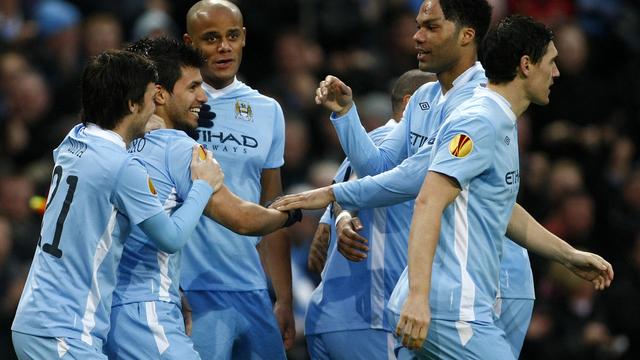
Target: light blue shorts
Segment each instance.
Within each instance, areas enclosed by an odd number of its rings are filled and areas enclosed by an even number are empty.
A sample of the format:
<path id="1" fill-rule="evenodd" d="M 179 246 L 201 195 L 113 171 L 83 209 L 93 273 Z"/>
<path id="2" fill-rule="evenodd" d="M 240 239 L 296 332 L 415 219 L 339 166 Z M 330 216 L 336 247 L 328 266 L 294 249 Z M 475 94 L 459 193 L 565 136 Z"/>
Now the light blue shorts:
<path id="1" fill-rule="evenodd" d="M 381 360 L 392 360 L 396 359 L 394 352 L 395 344 L 395 340 L 393 334 L 384 330 L 372 329 L 365 329 L 361 330 L 356 330 L 340 331 L 310 335 L 306 335 L 307 345 L 307 349 L 311 359 L 318 360 L 350 360 L 354 359 Z"/>
<path id="2" fill-rule="evenodd" d="M 93 346 L 87 344 L 79 339 L 56 337 L 43 337 L 12 331 L 12 337 L 13 343 L 18 359 L 22 360 L 49 359 L 63 359 L 68 360 L 72 359 L 95 360 L 107 360 L 107 356 L 101 352 L 101 350 Z"/>
<path id="3" fill-rule="evenodd" d="M 112 307 L 111 316 L 111 329 L 104 349 L 111 360 L 161 359 L 166 360 L 172 359 L 179 360 L 199 360 L 200 356 L 195 350 L 191 338 L 185 334 L 184 320 L 179 306 L 173 303 L 158 301 L 151 301 L 126 304 Z"/>
<path id="4" fill-rule="evenodd" d="M 512 350 L 503 331 L 492 323 L 456 321 L 432 319 L 429 328 L 427 338 L 420 350 L 412 351 L 402 346 L 401 339 L 396 338 L 396 355 L 399 360 L 409 359 L 470 360 L 484 360 L 488 359 L 495 360 L 515 360 Z"/>
<path id="5" fill-rule="evenodd" d="M 267 290 L 258 290 L 254 291 L 184 291 L 192 309 L 192 338 L 195 348 L 203 359 L 262 359 L 269 360 L 286 359 L 284 347 L 280 331 L 273 313 L 271 301 Z"/>
<path id="6" fill-rule="evenodd" d="M 512 349 L 515 357 L 519 357 L 526 334 L 530 323 L 534 305 L 534 299 L 521 299 L 499 298 L 494 308 L 494 322 L 496 326 L 503 330 Z"/>

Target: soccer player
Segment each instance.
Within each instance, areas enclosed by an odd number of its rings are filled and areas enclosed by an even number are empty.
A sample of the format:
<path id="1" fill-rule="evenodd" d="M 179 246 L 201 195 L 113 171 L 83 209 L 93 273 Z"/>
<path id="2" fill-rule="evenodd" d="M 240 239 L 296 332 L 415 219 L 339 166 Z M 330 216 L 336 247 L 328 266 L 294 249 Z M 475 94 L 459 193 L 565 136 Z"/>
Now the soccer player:
<path id="1" fill-rule="evenodd" d="M 477 61 L 477 47 L 489 26 L 490 18 L 490 8 L 486 1 L 466 0 L 424 1 L 416 18 L 418 29 L 414 36 L 418 53 L 418 61 L 420 70 L 436 72 L 439 82 L 421 87 L 412 97 L 403 116 L 403 120 L 388 136 L 388 140 L 378 148 L 370 140 L 359 122 L 350 89 L 337 78 L 330 76 L 321 83 L 316 93 L 316 102 L 321 103 L 334 111 L 332 118 L 344 149 L 350 159 L 353 168 L 361 175 L 371 174 L 359 180 L 342 183 L 284 198 L 273 204 L 283 209 L 300 208 L 321 208 L 335 199 L 346 209 L 386 206 L 414 199 L 418 194 L 430 163 L 431 151 L 441 124 L 461 103 L 471 97 L 476 86 L 487 82 L 482 66 Z M 533 280 L 527 252 L 517 244 L 507 240 L 501 266 L 500 314 L 499 324 L 505 326 L 514 354 L 519 354 L 530 319 L 534 303 Z M 344 255 L 355 259 L 361 258 L 366 246 L 352 239 L 345 239 L 344 244 L 340 248 Z"/>
<path id="2" fill-rule="evenodd" d="M 289 246 L 287 239 L 282 237 L 265 239 L 267 254 L 266 264 L 275 290 L 276 301 L 273 307 L 267 289 L 266 277 L 256 248 L 261 238 L 238 235 L 204 217 L 183 254 L 182 286 L 193 310 L 193 341 L 196 349 L 205 359 L 262 357 L 268 359 L 285 358 L 283 339 L 287 347 L 292 344 L 295 332 L 292 308 L 291 277 Z M 226 184 L 230 190 L 245 200 L 263 204 L 281 193 L 280 167 L 284 164 L 284 118 L 279 104 L 236 79 L 246 38 L 242 15 L 237 6 L 225 0 L 204 0 L 193 5 L 187 14 L 187 32 L 184 36 L 185 42 L 201 50 L 208 62 L 201 70 L 209 104 L 216 115 L 213 124 L 203 124 L 197 129 L 198 141 L 212 151 L 226 173 Z"/>
<path id="3" fill-rule="evenodd" d="M 345 222 L 357 221 L 346 211 L 334 218 L 336 225 L 331 225 L 330 205 L 319 225 L 330 227 L 331 240 L 326 265 L 322 274 L 322 281 L 312 295 L 305 318 L 305 332 L 308 351 L 312 359 L 363 358 L 373 359 L 386 358 L 394 351 L 393 325 L 385 315 L 385 308 L 390 295 L 407 261 L 407 240 L 412 208 L 410 201 L 395 206 L 361 210 L 358 215 L 364 227 L 360 235 L 353 232 L 339 233 Z M 412 93 L 425 82 L 435 80 L 433 75 L 417 70 L 405 72 L 396 82 L 391 95 L 393 117 L 387 124 L 372 131 L 369 135 L 376 144 L 380 144 L 388 134 L 397 124 Z M 371 249 L 365 261 L 355 263 L 349 261 L 338 252 L 336 231 L 341 236 L 363 237 L 369 239 L 368 245 Z M 346 181 L 352 172 L 346 158 L 335 178 L 336 182 Z"/>
<path id="4" fill-rule="evenodd" d="M 38 245 L 12 327 L 14 347 L 20 359 L 107 359 L 102 350 L 108 332 L 112 295 L 116 280 L 116 270 L 130 226 L 138 225 L 159 249 L 171 254 L 180 248 L 193 230 L 211 194 L 222 185 L 222 173 L 209 154 L 202 160 L 198 154 L 203 151 L 194 146 L 191 157 L 191 176 L 194 181 L 181 208 L 169 217 L 158 200 L 154 186 L 141 162 L 126 151 L 126 144 L 143 133 L 147 121 L 156 108 L 153 101 L 157 72 L 152 62 L 138 55 L 122 51 L 107 51 L 89 61 L 84 70 L 81 82 L 82 124 L 76 125 L 53 152 L 55 166 Z"/>
<path id="5" fill-rule="evenodd" d="M 516 120 L 531 104 L 546 105 L 549 101 L 550 86 L 559 73 L 555 63 L 557 52 L 550 29 L 528 17 L 511 16 L 502 20 L 484 41 L 481 53 L 489 84 L 476 90 L 472 98 L 460 106 L 441 126 L 435 142 L 428 173 L 418 196 L 410 230 L 408 271 L 401 276 L 389 302 L 389 308 L 400 317 L 396 329 L 404 347 L 399 349 L 398 358 L 487 359 L 516 359 L 503 330 L 493 324 L 493 306 L 499 287 L 500 258 L 502 253 L 505 233 L 512 239 L 555 260 L 576 265 L 574 272 L 593 282 L 597 290 L 608 287 L 613 277 L 611 265 L 597 255 L 589 254 L 577 262 L 564 258 L 565 254 L 585 255 L 577 250 L 563 251 L 570 246 L 544 229 L 515 202 L 519 185 L 519 161 Z"/>
<path id="6" fill-rule="evenodd" d="M 114 293 L 111 317 L 111 328 L 105 349 L 111 358 L 126 359 L 201 359 L 186 333 L 180 307 L 181 301 L 179 289 L 180 253 L 168 254 L 158 249 L 139 228 L 134 228 L 125 245 L 118 271 L 118 282 Z M 192 147 L 198 143 L 185 133 L 192 133 L 197 126 L 200 109 L 207 99 L 203 89 L 200 68 L 204 63 L 204 59 L 199 51 L 181 42 L 164 38 L 141 40 L 129 46 L 127 50 L 146 56 L 156 64 L 158 71 L 157 93 L 154 98 L 156 105 L 155 113 L 164 125 L 164 129 L 153 130 L 142 138 L 134 140 L 128 151 L 141 157 L 155 186 L 159 199 L 164 205 L 165 211 L 171 213 L 179 209 L 192 185 L 188 163 Z M 244 234 L 266 234 L 288 224 L 288 215 L 238 198 L 223 185 L 209 200 L 204 214 L 232 230 Z"/>

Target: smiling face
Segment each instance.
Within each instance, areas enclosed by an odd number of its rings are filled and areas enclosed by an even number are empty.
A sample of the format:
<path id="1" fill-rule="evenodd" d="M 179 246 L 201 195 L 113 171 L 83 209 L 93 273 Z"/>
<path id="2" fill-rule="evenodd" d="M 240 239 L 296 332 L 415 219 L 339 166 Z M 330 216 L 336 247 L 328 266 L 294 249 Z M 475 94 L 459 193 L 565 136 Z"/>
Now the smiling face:
<path id="1" fill-rule="evenodd" d="M 201 86 L 203 81 L 199 68 L 187 67 L 181 67 L 181 76 L 174 85 L 172 93 L 168 95 L 167 101 L 165 105 L 166 109 L 167 125 L 173 128 L 185 130 L 192 130 L 196 128 L 198 123 L 198 116 L 201 106 L 206 102 L 207 98 L 203 88 Z"/>
<path id="2" fill-rule="evenodd" d="M 458 39 L 460 32 L 460 28 L 452 21 L 446 20 L 440 4 L 438 0 L 428 1 L 423 2 L 416 19 L 418 29 L 413 37 L 418 51 L 417 57 L 419 69 L 426 72 L 439 73 L 449 70 L 459 61 L 461 48 Z"/>
<path id="3" fill-rule="evenodd" d="M 201 50 L 207 61 L 206 65 L 202 70 L 204 80 L 215 88 L 222 88 L 232 83 L 239 69 L 242 57 L 242 53 L 245 42 L 246 30 L 243 26 L 242 17 L 238 10 L 219 4 L 215 4 L 201 9 L 188 19 L 189 34 L 184 37 L 186 42 Z"/>
<path id="4" fill-rule="evenodd" d="M 552 40 L 547 47 L 546 53 L 537 64 L 532 64 L 529 76 L 527 80 L 526 91 L 530 101 L 535 104 L 540 105 L 545 105 L 549 103 L 550 88 L 554 81 L 560 74 L 556 64 L 556 60 L 558 52 Z"/>

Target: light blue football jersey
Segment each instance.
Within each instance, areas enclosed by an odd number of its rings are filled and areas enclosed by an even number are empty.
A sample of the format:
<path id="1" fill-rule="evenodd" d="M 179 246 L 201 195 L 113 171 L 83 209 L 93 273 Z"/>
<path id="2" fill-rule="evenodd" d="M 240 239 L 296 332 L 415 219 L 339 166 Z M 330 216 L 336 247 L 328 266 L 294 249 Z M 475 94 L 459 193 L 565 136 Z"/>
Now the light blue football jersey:
<path id="1" fill-rule="evenodd" d="M 457 109 L 444 123 L 438 133 L 429 170 L 441 173 L 456 179 L 462 190 L 458 197 L 444 210 L 439 240 L 433 264 L 430 298 L 431 313 L 434 319 L 492 322 L 493 306 L 499 289 L 500 264 L 505 234 L 519 188 L 519 166 L 516 118 L 507 101 L 500 95 L 484 87 L 478 87 L 472 98 Z M 408 273 L 405 269 L 389 301 L 389 307 L 393 312 L 400 314 L 408 293 Z"/>
<path id="2" fill-rule="evenodd" d="M 418 88 L 411 97 L 405 109 L 402 120 L 387 137 L 384 143 L 377 147 L 373 141 L 368 137 L 360 122 L 355 105 L 351 108 L 347 114 L 338 118 L 332 117 L 332 121 L 336 129 L 341 144 L 355 171 L 362 177 L 369 175 L 375 175 L 393 168 L 425 146 L 431 147 L 434 143 L 437 132 L 445 118 L 450 114 L 464 101 L 471 97 L 475 88 L 479 85 L 487 82 L 482 66 L 478 62 L 453 81 L 453 87 L 443 96 L 440 82 L 433 82 L 427 83 Z"/>
<path id="3" fill-rule="evenodd" d="M 85 126 L 80 124 L 73 128 L 53 153 L 55 165 L 45 213 L 42 224 L 40 239 L 17 311 L 12 330 L 37 336 L 78 338 L 88 344 L 100 347 L 107 337 L 112 296 L 116 280 L 116 271 L 123 247 L 123 243 L 129 233 L 130 224 L 137 224 L 161 212 L 163 208 L 154 194 L 152 184 L 142 163 L 126 152 L 125 145 L 121 137 L 114 132 L 103 130 L 94 125 Z"/>
<path id="4" fill-rule="evenodd" d="M 357 115 L 357 111 L 353 108 L 344 116 L 333 120 L 342 145 L 354 168 L 362 174 L 368 175 L 356 181 L 344 182 L 333 186 L 335 198 L 346 209 L 370 208 L 391 205 L 415 199 L 421 187 L 431 160 L 431 150 L 436 140 L 436 135 L 445 118 L 473 95 L 475 88 L 487 82 L 482 66 L 478 63 L 462 74 L 453 82 L 454 87 L 443 96 L 439 82 L 425 84 L 416 91 L 407 105 L 401 122 L 388 137 L 384 144 L 377 148 L 365 135 Z M 533 277 L 527 251 L 507 238 L 501 272 L 501 298 L 535 299 Z"/>
<path id="5" fill-rule="evenodd" d="M 159 250 L 156 246 L 138 226 L 134 226 L 125 244 L 118 270 L 118 280 L 113 299 L 113 306 L 135 302 L 159 301 L 172 302 L 180 306 L 179 280 L 181 257 L 181 251 L 171 254 Z M 193 148 L 197 143 L 183 131 L 171 129 L 159 129 L 148 133 L 143 137 L 135 140 L 130 144 L 128 151 L 142 160 L 154 184 L 158 199 L 169 216 L 182 204 L 187 197 L 192 185 L 190 166 Z"/>
<path id="6" fill-rule="evenodd" d="M 358 213 L 364 227 L 360 234 L 369 240 L 369 248 L 368 257 L 363 262 L 351 262 L 338 252 L 336 238 L 335 223 L 331 222 L 331 237 L 326 264 L 322 274 L 322 281 L 312 294 L 305 318 L 305 334 L 310 335 L 337 331 L 367 329 L 384 329 L 391 332 L 390 319 L 385 319 L 385 307 L 396 282 L 407 263 L 407 242 L 413 201 L 393 206 L 363 210 Z M 391 120 L 387 125 L 374 130 L 369 135 L 376 144 L 381 144 L 389 132 L 398 124 Z M 346 159 L 335 179 L 337 183 L 345 180 L 345 167 L 349 165 Z"/>
<path id="7" fill-rule="evenodd" d="M 213 127 L 209 128 L 198 127 L 198 142 L 213 152 L 225 173 L 225 185 L 234 193 L 245 200 L 258 203 L 260 199 L 261 189 L 261 174 L 263 169 L 280 168 L 284 162 L 284 118 L 280 105 L 274 100 L 261 94 L 236 79 L 231 85 L 219 91 L 206 84 L 202 84 L 209 98 L 208 103 L 216 114 Z M 202 217 L 191 240 L 184 249 L 181 285 L 186 290 L 213 290 L 240 291 L 266 289 L 266 278 L 255 248 L 261 237 L 241 236 L 227 229 L 210 219 Z"/>

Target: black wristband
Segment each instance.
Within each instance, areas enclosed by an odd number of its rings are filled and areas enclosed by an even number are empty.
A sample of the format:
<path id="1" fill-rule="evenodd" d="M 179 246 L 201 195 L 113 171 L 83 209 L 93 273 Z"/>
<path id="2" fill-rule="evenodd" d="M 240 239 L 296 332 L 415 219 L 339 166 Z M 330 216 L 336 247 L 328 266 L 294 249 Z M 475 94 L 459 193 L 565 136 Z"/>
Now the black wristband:
<path id="1" fill-rule="evenodd" d="M 297 222 L 300 222 L 302 219 L 302 213 L 301 209 L 295 209 L 287 211 L 287 213 L 288 217 L 286 221 L 282 226 L 281 228 L 289 227 Z M 270 207 L 274 202 L 280 198 L 280 196 L 277 197 L 271 200 L 266 201 L 264 205 L 265 208 L 270 208 Z"/>
<path id="2" fill-rule="evenodd" d="M 282 225 L 283 228 L 288 227 L 302 220 L 302 213 L 301 209 L 294 209 L 288 211 L 288 216 L 287 220 L 283 226 Z"/>

